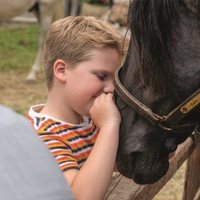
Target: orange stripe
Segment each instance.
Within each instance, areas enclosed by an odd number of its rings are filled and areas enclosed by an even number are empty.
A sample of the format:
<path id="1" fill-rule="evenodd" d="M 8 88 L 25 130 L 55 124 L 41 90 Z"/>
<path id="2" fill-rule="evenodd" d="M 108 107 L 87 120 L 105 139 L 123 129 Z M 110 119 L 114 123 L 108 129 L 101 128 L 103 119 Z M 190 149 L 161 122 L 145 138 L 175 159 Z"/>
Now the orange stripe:
<path id="1" fill-rule="evenodd" d="M 57 156 L 61 155 L 65 155 L 67 153 L 67 154 L 71 154 L 70 150 L 69 152 L 65 152 L 67 151 L 65 150 L 55 150 L 57 151 L 52 152 L 54 151 L 51 151 L 53 154 Z"/>
<path id="2" fill-rule="evenodd" d="M 91 151 L 91 149 L 89 149 L 89 150 L 80 154 L 75 156 L 78 161 L 83 160 L 81 159 L 87 158 Z"/>
<path id="3" fill-rule="evenodd" d="M 58 166 L 62 169 L 60 170 L 66 171 L 64 170 L 74 167 L 76 167 L 77 169 L 78 165 L 72 163 L 68 164 L 70 163 L 66 164 L 65 164 L 61 166 Z"/>

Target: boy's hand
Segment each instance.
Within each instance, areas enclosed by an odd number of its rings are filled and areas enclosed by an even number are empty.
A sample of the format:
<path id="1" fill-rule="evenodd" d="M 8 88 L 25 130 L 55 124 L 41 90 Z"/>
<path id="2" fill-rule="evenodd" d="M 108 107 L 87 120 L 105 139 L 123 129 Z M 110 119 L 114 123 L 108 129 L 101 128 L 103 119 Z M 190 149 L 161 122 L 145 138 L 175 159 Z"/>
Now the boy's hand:
<path id="1" fill-rule="evenodd" d="M 121 121 L 121 117 L 119 112 L 113 100 L 113 95 L 112 93 L 108 93 L 108 94 L 103 93 L 103 94 L 96 98 L 90 110 L 90 115 L 96 126 L 100 129 L 105 126 L 118 125 L 119 125 Z"/>

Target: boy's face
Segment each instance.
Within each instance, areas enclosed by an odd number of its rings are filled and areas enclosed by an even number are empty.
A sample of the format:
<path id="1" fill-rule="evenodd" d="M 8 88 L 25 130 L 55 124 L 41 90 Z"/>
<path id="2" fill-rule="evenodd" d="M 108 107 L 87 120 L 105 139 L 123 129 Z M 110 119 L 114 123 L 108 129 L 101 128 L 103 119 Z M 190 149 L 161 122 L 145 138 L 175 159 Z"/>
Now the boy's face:
<path id="1" fill-rule="evenodd" d="M 104 48 L 102 49 L 97 49 L 92 51 L 92 56 L 90 60 L 79 63 L 75 67 L 68 69 L 67 75 L 66 88 L 66 99 L 67 103 L 72 111 L 85 116 L 89 116 L 89 111 L 96 97 L 103 93 L 109 93 L 114 91 L 114 84 L 113 86 L 114 75 L 116 71 L 120 65 L 120 58 L 119 54 L 116 49 L 108 48 Z"/>

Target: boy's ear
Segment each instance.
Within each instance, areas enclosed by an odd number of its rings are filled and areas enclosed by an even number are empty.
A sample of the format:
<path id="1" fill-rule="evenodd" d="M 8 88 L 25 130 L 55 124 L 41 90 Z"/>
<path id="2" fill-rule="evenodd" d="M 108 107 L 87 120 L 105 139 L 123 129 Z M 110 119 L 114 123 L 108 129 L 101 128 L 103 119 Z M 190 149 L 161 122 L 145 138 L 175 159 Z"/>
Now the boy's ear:
<path id="1" fill-rule="evenodd" d="M 61 81 L 64 82 L 66 81 L 67 67 L 68 67 L 66 62 L 65 61 L 61 59 L 57 59 L 54 63 L 53 67 L 54 71 L 54 76 Z"/>

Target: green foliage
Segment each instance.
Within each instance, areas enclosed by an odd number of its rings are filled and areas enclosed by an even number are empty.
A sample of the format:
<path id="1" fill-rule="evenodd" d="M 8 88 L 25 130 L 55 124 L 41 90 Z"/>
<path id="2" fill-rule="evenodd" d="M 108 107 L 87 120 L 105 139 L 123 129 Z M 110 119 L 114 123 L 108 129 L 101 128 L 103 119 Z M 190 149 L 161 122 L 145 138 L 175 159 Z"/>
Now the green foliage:
<path id="1" fill-rule="evenodd" d="M 39 31 L 38 27 L 35 23 L 35 25 L 29 25 L 25 27 L 15 28 L 0 28 L 0 70 L 23 70 L 28 68 L 30 69 L 32 64 L 33 64 L 35 58 L 38 45 Z"/>

